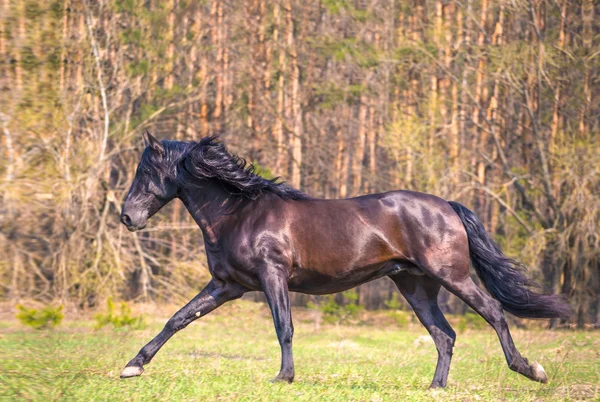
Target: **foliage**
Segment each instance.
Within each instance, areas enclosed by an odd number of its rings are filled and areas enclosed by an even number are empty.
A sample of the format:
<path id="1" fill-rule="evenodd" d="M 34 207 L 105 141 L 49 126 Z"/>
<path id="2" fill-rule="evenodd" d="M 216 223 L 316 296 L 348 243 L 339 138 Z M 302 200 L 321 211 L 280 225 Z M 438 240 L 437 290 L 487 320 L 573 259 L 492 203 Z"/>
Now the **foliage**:
<path id="1" fill-rule="evenodd" d="M 264 166 L 261 164 L 257 162 L 253 162 L 252 164 L 254 167 L 254 173 L 259 176 L 260 176 L 269 180 L 272 180 L 277 177 L 271 170 L 268 166 Z"/>
<path id="2" fill-rule="evenodd" d="M 411 322 L 413 317 L 413 313 L 405 311 L 392 310 L 387 312 L 388 316 L 392 318 L 399 327 L 404 328 L 408 326 Z"/>
<path id="3" fill-rule="evenodd" d="M 478 314 L 469 310 L 465 314 L 458 317 L 458 322 L 456 326 L 458 333 L 462 333 L 468 329 L 479 330 L 484 329 L 488 325 L 486 321 Z"/>
<path id="4" fill-rule="evenodd" d="M 23 324 L 38 330 L 57 327 L 61 323 L 64 317 L 63 306 L 54 307 L 49 305 L 41 309 L 28 308 L 21 305 L 16 305 L 18 312 L 15 317 Z"/>
<path id="5" fill-rule="evenodd" d="M 136 316 L 132 314 L 132 309 L 124 302 L 119 303 L 119 312 L 115 312 L 115 304 L 110 296 L 107 300 L 107 313 L 100 313 L 95 315 L 96 327 L 98 329 L 110 324 L 115 328 L 123 328 L 125 327 L 136 330 L 146 328 L 146 323 L 144 317 L 141 315 Z"/>
<path id="6" fill-rule="evenodd" d="M 390 299 L 385 301 L 384 304 L 387 309 L 394 310 L 400 310 L 403 308 L 403 304 L 401 302 L 399 298 L 398 293 L 393 293 L 391 298 Z"/>
<path id="7" fill-rule="evenodd" d="M 594 27 L 600 11 L 600 2 L 501 2 L 428 0 L 417 2 L 328 0 L 320 2 L 268 1 L 258 2 L 109 0 L 102 2 L 4 1 L 0 34 L 5 63 L 0 63 L 0 299 L 16 295 L 43 300 L 66 300 L 84 308 L 96 308 L 109 294 L 121 299 L 183 301 L 205 283 L 208 273 L 201 234 L 177 200 L 152 218 L 147 231 L 135 235 L 124 232 L 117 218 L 142 149 L 141 132 L 147 127 L 160 139 L 194 140 L 219 133 L 233 151 L 257 164 L 260 175 L 279 177 L 315 197 L 336 198 L 401 189 L 427 192 L 471 207 L 509 256 L 524 260 L 533 276 L 551 291 L 565 293 L 574 305 L 578 326 L 599 322 L 600 267 L 598 143 L 599 44 Z M 372 309 L 391 296 L 384 280 L 365 285 L 370 293 L 358 303 Z M 461 305 L 452 295 L 446 305 L 451 312 L 460 311 Z M 305 303 L 303 296 L 292 296 L 292 303 Z"/>
<path id="8" fill-rule="evenodd" d="M 308 303 L 308 308 L 320 311 L 323 315 L 323 320 L 328 323 L 338 324 L 355 322 L 358 318 L 359 314 L 365 307 L 358 305 L 358 293 L 354 290 L 350 290 L 342 293 L 343 299 L 343 303 L 337 303 L 335 295 L 326 295 L 321 298 L 320 302 L 316 303 Z"/>
<path id="9" fill-rule="evenodd" d="M 411 321 L 413 314 L 409 312 L 402 311 L 403 305 L 399 299 L 398 293 L 394 293 L 391 299 L 385 301 L 384 304 L 389 311 L 387 311 L 388 316 L 394 320 L 398 326 L 402 327 L 406 327 Z"/>

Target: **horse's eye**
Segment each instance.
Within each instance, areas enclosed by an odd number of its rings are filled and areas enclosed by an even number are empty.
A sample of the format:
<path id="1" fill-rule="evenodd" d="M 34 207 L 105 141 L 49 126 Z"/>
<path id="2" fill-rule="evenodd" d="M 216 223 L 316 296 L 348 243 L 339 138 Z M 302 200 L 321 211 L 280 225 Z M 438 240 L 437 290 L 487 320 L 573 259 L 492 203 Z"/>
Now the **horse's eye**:
<path id="1" fill-rule="evenodd" d="M 160 187 L 156 185 L 153 181 L 149 181 L 147 187 L 147 192 L 148 192 L 158 197 L 162 197 L 162 193 Z"/>

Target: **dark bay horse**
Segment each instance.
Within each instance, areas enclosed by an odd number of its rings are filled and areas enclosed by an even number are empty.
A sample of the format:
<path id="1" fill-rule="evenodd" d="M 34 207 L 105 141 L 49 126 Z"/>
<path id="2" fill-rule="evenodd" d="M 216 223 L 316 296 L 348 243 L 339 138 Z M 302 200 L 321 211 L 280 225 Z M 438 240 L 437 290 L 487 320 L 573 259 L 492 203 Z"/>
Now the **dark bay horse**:
<path id="1" fill-rule="evenodd" d="M 212 137 L 196 142 L 158 141 L 148 133 L 144 135 L 146 146 L 130 190 L 123 205 L 121 221 L 131 232 L 144 228 L 148 219 L 174 198 L 181 200 L 202 230 L 211 280 L 203 290 L 169 320 L 162 331 L 138 352 L 121 373 L 121 378 L 138 376 L 159 350 L 176 332 L 228 301 L 239 298 L 247 291 L 264 291 L 271 310 L 282 355 L 280 371 L 275 380 L 292 382 L 294 377 L 292 350 L 293 327 L 288 291 L 312 294 L 325 294 L 343 291 L 372 280 L 386 276 L 393 280 L 433 338 L 438 352 L 438 362 L 431 387 L 442 387 L 446 385 L 456 335 L 439 308 L 437 298 L 441 285 L 458 296 L 485 319 L 497 331 L 509 368 L 532 380 L 545 383 L 548 379 L 543 367 L 535 362 L 529 363 L 515 347 L 505 320 L 503 309 L 519 317 L 545 318 L 568 317 L 569 307 L 560 296 L 534 293 L 531 289 L 534 284 L 526 277 L 520 264 L 506 257 L 491 239 L 476 216 L 464 206 L 431 195 L 408 191 L 395 191 L 340 200 L 315 199 L 284 184 L 262 178 L 242 159 L 228 153 L 225 147 Z M 489 294 L 476 286 L 468 275 L 471 262 Z"/>

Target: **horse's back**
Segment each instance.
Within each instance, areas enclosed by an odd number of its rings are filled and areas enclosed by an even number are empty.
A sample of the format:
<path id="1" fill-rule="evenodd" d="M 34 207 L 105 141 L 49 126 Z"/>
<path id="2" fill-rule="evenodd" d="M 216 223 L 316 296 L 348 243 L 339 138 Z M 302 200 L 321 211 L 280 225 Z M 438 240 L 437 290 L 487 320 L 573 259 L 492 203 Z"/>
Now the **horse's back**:
<path id="1" fill-rule="evenodd" d="M 394 191 L 340 200 L 309 200 L 296 202 L 287 210 L 287 215 L 292 223 L 290 227 L 290 238 L 292 242 L 295 267 L 331 277 L 340 277 L 352 272 L 363 272 L 367 276 L 373 271 L 390 266 L 388 262 L 411 263 L 425 261 L 430 250 L 450 247 L 451 242 L 446 241 L 458 230 L 463 230 L 460 221 L 448 203 L 440 198 L 432 195 L 408 191 Z"/>

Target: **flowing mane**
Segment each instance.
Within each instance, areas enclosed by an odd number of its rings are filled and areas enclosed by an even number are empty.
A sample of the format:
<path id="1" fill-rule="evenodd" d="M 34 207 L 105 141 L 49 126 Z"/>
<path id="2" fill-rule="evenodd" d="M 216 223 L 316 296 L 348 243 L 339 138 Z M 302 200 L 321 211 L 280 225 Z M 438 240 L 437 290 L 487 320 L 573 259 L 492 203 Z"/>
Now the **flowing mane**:
<path id="1" fill-rule="evenodd" d="M 223 143 L 219 142 L 217 136 L 205 137 L 199 142 L 188 142 L 183 156 L 177 166 L 178 178 L 183 185 L 194 185 L 198 179 L 212 179 L 221 182 L 229 193 L 239 195 L 247 199 L 254 199 L 266 192 L 272 193 L 285 200 L 302 200 L 311 198 L 306 194 L 279 181 L 279 177 L 269 180 L 256 174 L 254 165 L 239 156 L 229 153 Z M 164 141 L 165 145 L 170 146 L 173 141 Z"/>

